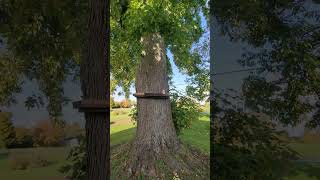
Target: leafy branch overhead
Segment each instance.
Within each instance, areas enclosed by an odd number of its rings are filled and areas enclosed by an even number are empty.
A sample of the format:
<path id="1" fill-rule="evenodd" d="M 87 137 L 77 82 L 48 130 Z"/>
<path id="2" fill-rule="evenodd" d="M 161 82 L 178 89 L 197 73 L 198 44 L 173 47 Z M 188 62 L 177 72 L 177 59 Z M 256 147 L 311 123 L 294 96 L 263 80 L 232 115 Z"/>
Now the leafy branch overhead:
<path id="1" fill-rule="evenodd" d="M 16 69 L 17 75 L 14 74 L 18 82 L 24 78 L 37 81 L 40 89 L 47 98 L 49 103 L 47 107 L 49 113 L 52 118 L 59 118 L 61 115 L 62 105 L 65 99 L 62 85 L 68 75 L 72 75 L 77 76 L 77 70 L 80 59 L 80 52 L 82 44 L 82 38 L 86 22 L 84 17 L 87 10 L 87 5 L 85 1 L 73 0 L 61 1 L 51 1 L 21 0 L 17 1 L 9 0 L 4 0 L 0 2 L 0 10 L 2 17 L 0 27 L 0 37 L 5 43 L 5 48 L 4 57 L 9 56 L 19 64 L 19 68 Z M 9 76 L 4 74 L 1 73 L 1 77 L 9 78 Z M 16 83 L 17 88 L 22 84 Z"/>
<path id="2" fill-rule="evenodd" d="M 200 72 L 203 61 L 198 53 L 192 50 L 194 43 L 198 42 L 204 31 L 201 25 L 201 14 L 207 14 L 207 8 L 205 7 L 206 1 L 202 0 L 190 1 L 175 1 L 171 0 L 157 1 L 144 1 L 138 0 L 122 1 L 111 1 L 111 70 L 113 78 L 117 81 L 119 86 L 123 87 L 126 92 L 135 79 L 136 67 L 140 60 L 143 52 L 141 44 L 141 38 L 146 35 L 152 33 L 159 33 L 164 39 L 166 48 L 173 53 L 174 62 L 181 71 L 186 73 L 191 76 Z"/>
<path id="3" fill-rule="evenodd" d="M 243 89 L 247 106 L 256 111 L 265 113 L 285 124 L 295 125 L 301 122 L 301 116 L 310 113 L 314 113 L 313 118 L 308 121 L 307 125 L 315 127 L 320 125 L 319 112 L 319 102 L 320 76 L 319 71 L 320 55 L 319 50 L 320 40 L 320 24 L 319 1 L 297 1 L 291 0 L 269 1 L 249 1 L 237 0 L 235 1 L 227 0 L 225 1 L 217 1 L 211 5 L 221 33 L 227 36 L 233 41 L 241 41 L 248 44 L 252 51 L 247 51 L 239 61 L 244 67 L 255 67 L 260 68 L 255 73 L 248 77 L 243 85 Z"/>

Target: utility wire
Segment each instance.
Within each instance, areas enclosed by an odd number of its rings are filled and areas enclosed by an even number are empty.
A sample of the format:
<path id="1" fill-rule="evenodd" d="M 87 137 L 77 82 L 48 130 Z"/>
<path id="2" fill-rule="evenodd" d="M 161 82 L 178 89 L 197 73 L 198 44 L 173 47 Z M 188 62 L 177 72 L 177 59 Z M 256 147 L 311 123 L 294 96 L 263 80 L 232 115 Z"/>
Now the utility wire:
<path id="1" fill-rule="evenodd" d="M 214 76 L 218 75 L 222 75 L 235 73 L 244 72 L 250 71 L 263 69 L 263 67 L 259 67 L 261 68 L 252 68 L 246 69 L 236 70 L 223 72 L 215 73 L 210 74 Z"/>

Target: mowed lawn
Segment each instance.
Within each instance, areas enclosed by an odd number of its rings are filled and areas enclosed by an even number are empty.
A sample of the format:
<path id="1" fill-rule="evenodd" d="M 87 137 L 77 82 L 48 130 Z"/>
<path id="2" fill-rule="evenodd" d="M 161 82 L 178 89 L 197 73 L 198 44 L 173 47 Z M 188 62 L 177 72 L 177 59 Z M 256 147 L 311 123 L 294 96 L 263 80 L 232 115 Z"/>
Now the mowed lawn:
<path id="1" fill-rule="evenodd" d="M 290 143 L 290 147 L 302 155 L 304 160 L 319 161 L 320 163 L 320 143 Z"/>
<path id="2" fill-rule="evenodd" d="M 210 141 L 209 134 L 210 130 L 209 117 L 209 112 L 203 112 L 199 120 L 193 121 L 190 128 L 184 130 L 180 136 L 181 141 L 194 147 L 198 149 L 207 154 L 209 154 L 210 148 Z M 131 109 L 114 109 L 111 113 L 111 146 L 127 142 L 134 138 L 136 129 L 136 125 L 132 121 L 129 115 Z M 207 106 L 205 106 L 203 111 L 209 110 Z"/>
<path id="3" fill-rule="evenodd" d="M 3 180 L 65 180 L 64 175 L 57 170 L 66 162 L 66 157 L 70 149 L 62 147 L 54 148 L 32 148 L 20 149 L 0 150 L 0 179 Z M 35 157 L 39 156 L 39 155 L 49 161 L 49 165 L 45 167 L 32 167 L 25 170 L 13 170 L 11 167 L 14 161 L 9 159 L 13 157 L 24 157 L 22 158 L 31 157 Z"/>
<path id="4" fill-rule="evenodd" d="M 295 142 L 297 143 L 290 143 L 290 147 L 299 153 L 302 157 L 302 161 L 296 163 L 296 171 L 291 174 L 292 175 L 288 177 L 284 180 L 320 180 L 320 144 L 318 143 L 307 143 L 299 142 L 301 143 Z"/>

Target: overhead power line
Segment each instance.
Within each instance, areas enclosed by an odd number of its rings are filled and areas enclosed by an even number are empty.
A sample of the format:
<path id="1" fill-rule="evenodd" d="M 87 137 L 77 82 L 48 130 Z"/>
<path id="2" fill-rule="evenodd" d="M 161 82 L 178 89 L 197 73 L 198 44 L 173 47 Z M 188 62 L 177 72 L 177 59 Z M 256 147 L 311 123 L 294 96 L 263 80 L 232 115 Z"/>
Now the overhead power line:
<path id="1" fill-rule="evenodd" d="M 264 69 L 261 67 L 259 68 L 254 68 L 244 69 L 229 71 L 224 72 L 212 73 L 211 75 L 215 76 L 218 75 L 232 74 L 233 73 L 246 72 L 250 71 Z"/>

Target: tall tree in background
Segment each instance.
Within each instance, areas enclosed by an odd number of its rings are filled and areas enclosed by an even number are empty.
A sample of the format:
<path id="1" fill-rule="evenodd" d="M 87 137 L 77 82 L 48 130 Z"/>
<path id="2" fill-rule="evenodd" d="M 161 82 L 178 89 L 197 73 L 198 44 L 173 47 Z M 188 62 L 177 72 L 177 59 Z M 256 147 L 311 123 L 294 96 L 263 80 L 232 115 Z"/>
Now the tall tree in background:
<path id="1" fill-rule="evenodd" d="M 117 81 L 119 86 L 123 88 L 125 92 L 129 90 L 130 86 L 135 82 L 136 93 L 153 93 L 165 95 L 169 95 L 168 74 L 171 65 L 166 55 L 168 49 L 172 52 L 174 61 L 180 70 L 191 77 L 198 77 L 203 71 L 202 67 L 203 63 L 200 54 L 192 49 L 193 45 L 197 43 L 204 31 L 201 25 L 201 13 L 206 14 L 206 1 L 201 0 L 193 1 L 182 1 L 180 2 L 171 0 L 155 1 L 148 1 L 131 0 L 127 1 L 113 1 L 111 7 L 111 71 L 113 78 Z M 138 111 L 137 122 L 137 131 L 136 136 L 128 154 L 128 159 L 126 170 L 132 177 L 141 176 L 161 176 L 156 166 L 156 162 L 163 161 L 172 168 L 172 172 L 179 171 L 184 168 L 190 171 L 190 164 L 183 162 L 179 162 L 174 155 L 182 149 L 175 131 L 174 127 L 169 99 L 147 99 L 138 97 L 137 106 Z M 194 170 L 193 174 L 198 174 Z"/>
<path id="2" fill-rule="evenodd" d="M 14 127 L 11 121 L 11 116 L 13 115 L 7 112 L 0 112 L 0 148 L 7 148 L 11 146 L 15 143 L 15 139 L 16 139 Z"/>

